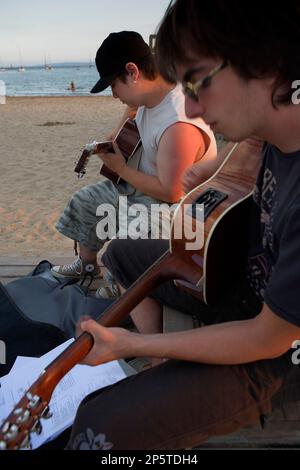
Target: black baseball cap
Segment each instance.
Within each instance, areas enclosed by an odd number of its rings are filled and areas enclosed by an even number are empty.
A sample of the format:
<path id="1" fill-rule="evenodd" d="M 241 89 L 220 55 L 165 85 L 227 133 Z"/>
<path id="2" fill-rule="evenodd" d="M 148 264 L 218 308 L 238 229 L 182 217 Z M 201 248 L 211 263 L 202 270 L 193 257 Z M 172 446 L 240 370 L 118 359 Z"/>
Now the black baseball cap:
<path id="1" fill-rule="evenodd" d="M 104 40 L 97 52 L 95 60 L 96 66 L 100 76 L 100 79 L 91 90 L 91 93 L 99 93 L 108 87 L 119 75 L 123 70 L 125 66 L 128 62 L 132 62 L 137 63 L 152 54 L 150 48 L 139 33 L 132 31 L 113 32 Z"/>

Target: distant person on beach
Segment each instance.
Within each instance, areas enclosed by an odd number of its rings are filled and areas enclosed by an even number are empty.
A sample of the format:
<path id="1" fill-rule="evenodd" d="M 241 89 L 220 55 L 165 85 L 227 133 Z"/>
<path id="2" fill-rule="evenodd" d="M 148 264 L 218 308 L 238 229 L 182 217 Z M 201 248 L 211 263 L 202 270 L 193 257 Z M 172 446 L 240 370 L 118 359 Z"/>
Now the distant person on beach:
<path id="1" fill-rule="evenodd" d="M 216 143 L 213 133 L 201 118 L 191 119 L 187 118 L 184 109 L 184 96 L 180 85 L 166 81 L 158 73 L 152 52 L 139 33 L 130 31 L 109 34 L 98 50 L 96 57 L 96 65 L 101 78 L 92 89 L 90 93 L 99 93 L 111 86 L 113 96 L 128 105 L 128 109 L 137 108 L 136 121 L 142 143 L 142 156 L 137 170 L 127 165 L 123 156 L 117 149 L 115 154 L 100 155 L 106 166 L 121 176 L 125 183 L 120 187 L 107 180 L 87 186 L 75 193 L 56 224 L 57 231 L 79 243 L 79 257 L 71 264 L 53 267 L 52 272 L 56 277 L 82 278 L 87 274 L 98 276 L 101 270 L 97 262 L 97 254 L 107 240 L 97 237 L 96 227 L 100 217 L 96 216 L 97 207 L 104 203 L 113 205 L 118 215 L 119 195 L 128 195 L 127 200 L 128 207 L 135 203 L 143 204 L 150 211 L 152 205 L 164 202 L 170 204 L 178 202 L 183 194 L 182 178 L 186 170 L 196 162 L 214 160 L 216 156 Z M 129 113 L 128 110 L 119 126 L 121 126 Z"/>
<path id="2" fill-rule="evenodd" d="M 77 91 L 76 90 L 76 87 L 74 81 L 71 81 L 69 87 L 67 88 L 73 92 Z"/>

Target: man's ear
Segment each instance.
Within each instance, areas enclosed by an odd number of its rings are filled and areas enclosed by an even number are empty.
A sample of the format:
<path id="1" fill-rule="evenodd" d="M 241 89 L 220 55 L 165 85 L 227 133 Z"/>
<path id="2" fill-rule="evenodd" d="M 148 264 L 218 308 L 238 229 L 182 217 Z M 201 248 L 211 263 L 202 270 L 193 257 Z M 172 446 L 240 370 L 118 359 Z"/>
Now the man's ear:
<path id="1" fill-rule="evenodd" d="M 125 68 L 127 72 L 129 77 L 134 82 L 132 83 L 136 83 L 140 76 L 140 72 L 136 64 L 132 62 L 130 62 L 126 64 Z"/>

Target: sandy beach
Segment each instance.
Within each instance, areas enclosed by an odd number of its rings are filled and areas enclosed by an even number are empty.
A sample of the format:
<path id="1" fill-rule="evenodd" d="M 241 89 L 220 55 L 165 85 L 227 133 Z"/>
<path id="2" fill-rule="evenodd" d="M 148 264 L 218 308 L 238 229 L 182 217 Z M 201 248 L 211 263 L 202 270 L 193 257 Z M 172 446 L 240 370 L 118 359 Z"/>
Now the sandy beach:
<path id="1" fill-rule="evenodd" d="M 117 100 L 109 97 L 18 97 L 16 98 L 7 98 L 5 105 L 0 105 L 0 172 L 1 176 L 0 197 L 0 232 L 1 236 L 0 255 L 51 257 L 55 254 L 69 256 L 73 254 L 73 245 L 71 241 L 61 236 L 55 229 L 55 223 L 60 213 L 73 193 L 83 186 L 100 180 L 98 173 L 99 162 L 95 156 L 90 162 L 86 176 L 78 181 L 74 172 L 74 162 L 79 156 L 84 145 L 94 140 L 102 140 L 117 124 L 124 110 L 124 106 Z"/>

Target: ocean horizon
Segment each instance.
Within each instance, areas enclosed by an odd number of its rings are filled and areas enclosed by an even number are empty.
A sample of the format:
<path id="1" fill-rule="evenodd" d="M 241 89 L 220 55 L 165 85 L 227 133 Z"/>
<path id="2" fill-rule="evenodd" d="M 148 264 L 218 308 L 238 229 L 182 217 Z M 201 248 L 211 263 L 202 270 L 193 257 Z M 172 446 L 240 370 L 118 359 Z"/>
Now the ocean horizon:
<path id="1" fill-rule="evenodd" d="M 25 68 L 24 72 L 17 69 L 8 69 L 0 71 L 0 81 L 4 82 L 7 97 L 36 96 L 89 96 L 92 88 L 99 78 L 99 75 L 95 66 L 83 65 L 66 66 L 53 66 L 49 71 L 43 67 L 33 67 Z M 108 96 L 112 95 L 110 87 L 98 95 Z M 70 89 L 71 81 L 75 84 L 75 92 Z"/>

